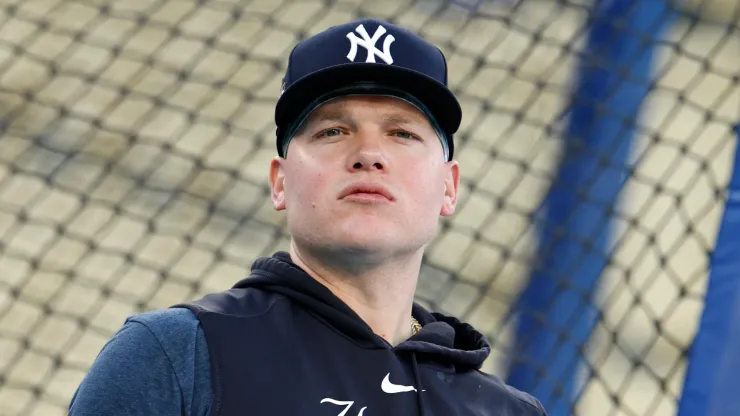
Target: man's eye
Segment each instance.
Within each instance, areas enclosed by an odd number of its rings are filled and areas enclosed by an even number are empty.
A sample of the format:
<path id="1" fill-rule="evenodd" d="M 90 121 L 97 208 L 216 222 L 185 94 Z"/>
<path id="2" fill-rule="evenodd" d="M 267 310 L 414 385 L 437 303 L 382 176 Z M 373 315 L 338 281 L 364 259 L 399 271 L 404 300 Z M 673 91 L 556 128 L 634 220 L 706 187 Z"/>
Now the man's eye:
<path id="1" fill-rule="evenodd" d="M 412 133 L 406 131 L 400 130 L 401 131 L 396 131 L 394 134 L 398 137 L 408 140 L 411 139 L 417 139 L 417 136 Z"/>
<path id="2" fill-rule="evenodd" d="M 317 136 L 321 136 L 332 137 L 337 136 L 342 134 L 342 130 L 338 128 L 332 128 L 321 131 Z"/>

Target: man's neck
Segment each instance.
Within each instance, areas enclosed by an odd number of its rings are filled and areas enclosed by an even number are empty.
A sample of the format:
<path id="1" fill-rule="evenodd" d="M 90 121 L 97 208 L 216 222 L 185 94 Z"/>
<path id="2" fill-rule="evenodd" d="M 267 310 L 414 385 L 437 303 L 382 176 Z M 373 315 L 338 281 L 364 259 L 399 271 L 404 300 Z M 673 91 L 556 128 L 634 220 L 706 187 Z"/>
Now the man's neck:
<path id="1" fill-rule="evenodd" d="M 411 336 L 411 310 L 422 257 L 422 253 L 415 253 L 409 256 L 403 256 L 380 262 L 373 262 L 372 266 L 362 267 L 341 267 L 338 262 L 328 262 L 291 244 L 290 253 L 293 261 L 316 280 L 325 286 L 364 320 L 375 333 L 392 345 L 396 345 Z M 363 264 L 363 259 L 359 257 L 355 259 L 347 259 L 347 264 Z"/>

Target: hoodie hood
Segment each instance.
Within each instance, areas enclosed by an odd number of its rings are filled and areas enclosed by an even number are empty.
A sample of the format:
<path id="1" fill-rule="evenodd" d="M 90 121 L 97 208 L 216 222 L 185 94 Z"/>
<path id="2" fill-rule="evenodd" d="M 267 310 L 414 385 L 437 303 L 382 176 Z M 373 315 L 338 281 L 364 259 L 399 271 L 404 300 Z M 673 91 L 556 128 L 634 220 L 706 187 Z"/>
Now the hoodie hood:
<path id="1" fill-rule="evenodd" d="M 398 351 L 407 351 L 420 359 L 432 361 L 446 367 L 453 367 L 459 371 L 479 369 L 490 353 L 490 344 L 486 341 L 484 336 L 470 325 L 455 318 L 438 313 L 431 313 L 417 303 L 413 304 L 412 315 L 422 324 L 422 329 L 413 336 L 396 346 L 392 347 L 372 330 L 356 313 L 324 286 L 291 261 L 290 255 L 285 252 L 277 252 L 273 256 L 256 259 L 252 267 L 252 275 L 236 283 L 234 289 L 253 288 L 278 293 L 291 299 L 362 348 L 393 348 Z"/>

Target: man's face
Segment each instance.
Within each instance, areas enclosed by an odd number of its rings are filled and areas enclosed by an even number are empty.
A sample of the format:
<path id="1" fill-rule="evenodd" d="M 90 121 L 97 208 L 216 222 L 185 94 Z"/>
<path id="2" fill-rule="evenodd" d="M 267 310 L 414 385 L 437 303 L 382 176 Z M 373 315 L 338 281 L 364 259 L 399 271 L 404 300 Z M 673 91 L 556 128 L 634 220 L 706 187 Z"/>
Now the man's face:
<path id="1" fill-rule="evenodd" d="M 440 140 L 426 117 L 415 107 L 398 98 L 369 97 L 344 97 L 332 101 L 315 110 L 291 142 L 286 158 L 276 158 L 271 162 L 270 177 L 274 207 L 278 210 L 286 210 L 289 233 L 298 243 L 331 250 L 398 253 L 418 251 L 434 237 L 440 217 L 454 214 L 459 178 L 457 161 L 446 162 Z"/>

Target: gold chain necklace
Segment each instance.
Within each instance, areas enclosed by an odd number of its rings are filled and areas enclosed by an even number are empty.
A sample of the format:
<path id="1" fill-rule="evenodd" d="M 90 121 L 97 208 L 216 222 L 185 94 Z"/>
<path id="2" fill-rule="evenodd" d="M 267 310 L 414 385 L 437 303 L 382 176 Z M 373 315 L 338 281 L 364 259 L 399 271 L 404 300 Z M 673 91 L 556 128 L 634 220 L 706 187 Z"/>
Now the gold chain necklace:
<path id="1" fill-rule="evenodd" d="M 412 318 L 412 325 L 411 323 L 412 329 L 412 335 L 414 335 L 422 329 L 422 327 L 420 323 L 413 317 Z"/>

